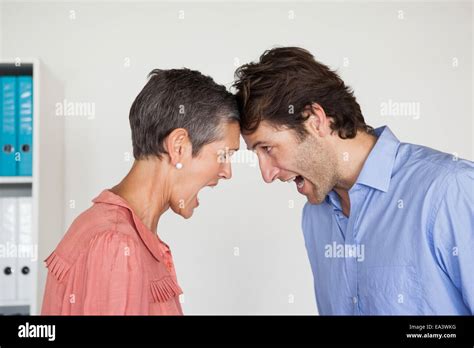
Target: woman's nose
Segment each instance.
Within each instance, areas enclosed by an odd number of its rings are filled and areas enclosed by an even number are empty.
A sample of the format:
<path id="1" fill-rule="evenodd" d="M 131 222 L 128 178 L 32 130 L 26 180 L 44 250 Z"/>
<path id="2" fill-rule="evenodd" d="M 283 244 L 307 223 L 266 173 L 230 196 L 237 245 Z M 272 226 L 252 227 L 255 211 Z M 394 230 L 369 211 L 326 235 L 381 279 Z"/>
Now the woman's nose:
<path id="1" fill-rule="evenodd" d="M 232 172 L 231 163 L 229 162 L 223 164 L 223 167 L 220 173 L 219 172 L 219 177 L 225 179 L 230 179 L 232 176 Z"/>

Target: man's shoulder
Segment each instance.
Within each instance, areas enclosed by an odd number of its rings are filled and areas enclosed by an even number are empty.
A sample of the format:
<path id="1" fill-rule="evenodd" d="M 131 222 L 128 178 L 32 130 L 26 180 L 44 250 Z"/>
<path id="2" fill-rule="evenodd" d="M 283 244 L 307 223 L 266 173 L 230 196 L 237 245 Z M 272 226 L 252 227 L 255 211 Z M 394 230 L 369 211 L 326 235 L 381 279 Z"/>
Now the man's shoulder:
<path id="1" fill-rule="evenodd" d="M 434 185 L 442 185 L 455 176 L 464 175 L 470 173 L 474 170 L 474 162 L 460 158 L 457 153 L 447 153 L 425 146 L 407 143 L 401 143 L 397 156 L 392 176 L 398 175 L 407 177 L 421 184 Z"/>

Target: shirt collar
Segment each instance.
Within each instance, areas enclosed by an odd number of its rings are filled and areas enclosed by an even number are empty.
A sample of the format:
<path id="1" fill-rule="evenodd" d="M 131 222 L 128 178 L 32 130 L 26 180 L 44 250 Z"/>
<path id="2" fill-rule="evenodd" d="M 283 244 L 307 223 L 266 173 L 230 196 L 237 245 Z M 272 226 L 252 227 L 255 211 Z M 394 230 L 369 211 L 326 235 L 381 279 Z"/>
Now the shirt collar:
<path id="1" fill-rule="evenodd" d="M 387 125 L 376 129 L 375 130 L 375 134 L 378 138 L 368 157 L 365 162 L 357 180 L 355 184 L 362 184 L 384 192 L 388 191 L 391 179 L 396 156 L 400 142 L 392 132 Z"/>
<path id="2" fill-rule="evenodd" d="M 152 254 L 158 261 L 162 262 L 165 256 L 164 253 L 170 249 L 167 244 L 160 240 L 157 234 L 155 234 L 146 227 L 140 219 L 134 212 L 127 202 L 121 197 L 107 189 L 100 193 L 97 197 L 92 200 L 92 202 L 97 203 L 103 203 L 107 204 L 116 205 L 125 208 L 130 211 L 135 227 L 140 237 L 146 246 Z"/>

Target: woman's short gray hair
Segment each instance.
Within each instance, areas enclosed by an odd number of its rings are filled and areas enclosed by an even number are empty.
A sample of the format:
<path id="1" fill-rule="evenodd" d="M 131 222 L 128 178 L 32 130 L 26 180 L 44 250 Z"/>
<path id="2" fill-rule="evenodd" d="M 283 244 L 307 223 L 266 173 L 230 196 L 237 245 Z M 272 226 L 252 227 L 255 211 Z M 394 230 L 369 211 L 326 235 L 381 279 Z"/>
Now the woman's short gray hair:
<path id="1" fill-rule="evenodd" d="M 129 118 L 132 134 L 133 153 L 135 159 L 141 159 L 152 155 L 160 158 L 166 151 L 163 144 L 164 139 L 175 129 L 182 128 L 187 130 L 191 140 L 193 156 L 197 155 L 203 145 L 207 144 L 220 139 L 222 125 L 227 122 L 239 122 L 240 117 L 235 97 L 224 86 L 216 84 L 212 78 L 197 71 L 184 68 L 180 69 L 164 70 L 156 69 L 150 72 L 148 81 L 131 106 Z"/>

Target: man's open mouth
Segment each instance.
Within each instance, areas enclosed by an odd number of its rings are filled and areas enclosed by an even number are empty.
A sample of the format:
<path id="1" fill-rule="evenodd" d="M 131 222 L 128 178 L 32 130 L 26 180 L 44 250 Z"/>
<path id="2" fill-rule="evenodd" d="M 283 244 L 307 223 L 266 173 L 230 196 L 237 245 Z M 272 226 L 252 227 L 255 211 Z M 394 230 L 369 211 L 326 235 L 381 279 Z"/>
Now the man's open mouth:
<path id="1" fill-rule="evenodd" d="M 298 189 L 304 188 L 303 187 L 305 182 L 305 180 L 301 175 L 297 175 L 299 176 L 296 176 L 294 180 Z"/>
<path id="2" fill-rule="evenodd" d="M 304 189 L 306 180 L 303 176 L 299 175 L 295 175 L 297 176 L 291 177 L 287 180 L 284 181 L 286 182 L 290 182 L 294 181 L 296 184 L 298 191 L 302 194 L 304 194 Z"/>

